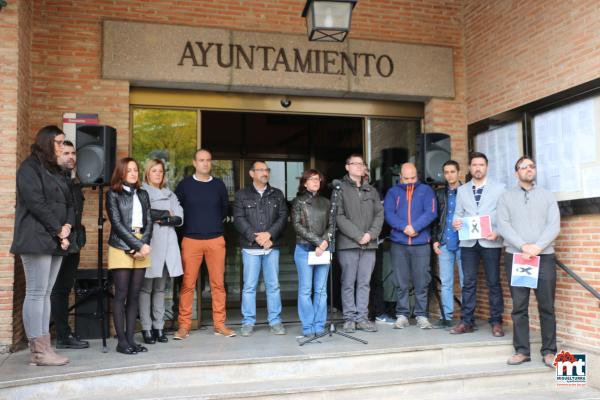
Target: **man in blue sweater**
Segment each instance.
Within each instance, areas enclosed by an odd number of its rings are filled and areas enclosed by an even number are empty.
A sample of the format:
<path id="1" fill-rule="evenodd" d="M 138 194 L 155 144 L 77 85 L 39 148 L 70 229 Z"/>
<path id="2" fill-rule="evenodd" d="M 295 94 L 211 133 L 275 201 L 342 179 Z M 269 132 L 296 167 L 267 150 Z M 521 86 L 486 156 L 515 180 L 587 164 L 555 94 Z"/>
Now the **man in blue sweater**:
<path id="1" fill-rule="evenodd" d="M 392 229 L 391 234 L 391 253 L 397 297 L 395 330 L 409 326 L 409 291 L 411 278 L 415 292 L 415 313 L 418 327 L 422 329 L 428 329 L 432 328 L 427 315 L 428 289 L 431 277 L 430 272 L 430 245 L 431 239 L 430 226 L 437 217 L 437 205 L 434 191 L 428 185 L 417 182 L 417 168 L 412 163 L 404 163 L 401 168 L 399 184 L 391 188 L 386 195 L 384 202 L 385 219 Z"/>
<path id="2" fill-rule="evenodd" d="M 211 290 L 214 330 L 214 334 L 229 337 L 236 336 L 235 332 L 225 326 L 226 314 L 226 296 L 224 282 L 226 248 L 225 244 L 223 220 L 227 214 L 228 200 L 227 190 L 222 180 L 211 176 L 212 158 L 210 151 L 202 149 L 196 151 L 193 162 L 195 173 L 183 179 L 178 185 L 175 192 L 184 211 L 183 239 L 182 244 L 182 259 L 184 274 L 180 294 L 179 315 L 178 319 L 179 329 L 173 339 L 181 340 L 187 337 L 191 328 L 191 319 L 194 290 L 202 261 L 206 260 Z"/>

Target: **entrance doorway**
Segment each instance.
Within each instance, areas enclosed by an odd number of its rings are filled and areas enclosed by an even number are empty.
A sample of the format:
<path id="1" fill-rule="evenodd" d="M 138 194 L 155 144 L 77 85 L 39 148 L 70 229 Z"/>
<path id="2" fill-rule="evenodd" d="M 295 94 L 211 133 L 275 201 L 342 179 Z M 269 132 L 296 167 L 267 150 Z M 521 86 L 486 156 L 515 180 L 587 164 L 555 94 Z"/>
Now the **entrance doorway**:
<path id="1" fill-rule="evenodd" d="M 132 88 L 130 95 L 131 113 L 131 127 L 130 154 L 144 167 L 145 161 L 154 158 L 166 160 L 168 185 L 173 190 L 180 180 L 194 172 L 191 162 L 196 148 L 203 147 L 213 152 L 213 175 L 223 178 L 228 190 L 231 205 L 235 191 L 249 184 L 249 164 L 257 159 L 266 161 L 272 169 L 271 184 L 284 192 L 288 201 L 295 197 L 299 177 L 305 168 L 315 168 L 324 173 L 328 181 L 341 178 L 345 174 L 344 163 L 346 157 L 352 153 L 363 154 L 370 166 L 371 180 L 381 182 L 385 176 L 383 150 L 392 147 L 408 148 L 407 156 L 411 157 L 414 152 L 415 135 L 419 133 L 423 114 L 423 103 L 294 96 L 292 107 L 282 110 L 279 95 L 205 92 L 196 91 Z M 228 297 L 228 321 L 233 322 L 239 321 L 240 312 L 242 264 L 237 233 L 233 225 L 230 211 L 225 223 L 227 246 L 227 260 L 226 281 Z M 292 257 L 295 238 L 293 227 L 288 223 L 282 246 L 280 277 L 284 306 L 295 320 L 296 316 L 297 277 Z M 210 322 L 210 296 L 209 285 L 200 281 L 197 286 L 201 294 L 194 303 L 193 326 L 198 324 L 198 309 L 203 310 L 204 321 Z M 167 319 L 177 319 L 177 309 L 171 303 L 174 299 L 167 295 Z M 259 307 L 265 305 L 264 295 L 258 294 Z"/>
<path id="2" fill-rule="evenodd" d="M 361 118 L 312 116 L 300 115 L 211 111 L 203 111 L 202 116 L 202 147 L 210 150 L 213 154 L 213 175 L 222 179 L 226 184 L 230 201 L 229 214 L 225 223 L 225 237 L 227 245 L 226 270 L 226 288 L 229 308 L 240 308 L 243 270 L 237 230 L 233 226 L 232 208 L 235 191 L 252 184 L 248 171 L 255 160 L 265 161 L 271 169 L 270 184 L 282 191 L 289 205 L 296 196 L 300 177 L 305 169 L 316 168 L 323 172 L 329 181 L 343 176 L 345 158 L 352 153 L 362 153 L 363 124 Z M 283 306 L 295 306 L 297 295 L 297 275 L 293 257 L 295 242 L 295 233 L 289 217 L 282 239 L 280 250 L 280 270 L 279 277 Z M 203 308 L 208 306 L 210 299 L 208 284 L 201 283 Z M 258 288 L 257 305 L 265 307 L 264 284 Z"/>

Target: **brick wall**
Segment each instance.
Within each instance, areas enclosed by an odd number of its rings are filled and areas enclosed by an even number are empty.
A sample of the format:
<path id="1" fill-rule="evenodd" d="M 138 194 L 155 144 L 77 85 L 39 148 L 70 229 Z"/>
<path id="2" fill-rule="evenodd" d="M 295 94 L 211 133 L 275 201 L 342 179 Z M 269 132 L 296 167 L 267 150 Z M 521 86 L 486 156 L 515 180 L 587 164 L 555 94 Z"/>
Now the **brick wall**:
<path id="1" fill-rule="evenodd" d="M 15 266 L 15 257 L 9 253 L 12 236 L 14 217 L 16 165 L 22 156 L 22 148 L 29 130 L 30 90 L 30 52 L 31 48 L 30 31 L 31 9 L 30 1 L 21 0 L 12 3 L 0 12 L 0 85 L 0 97 L 2 101 L 0 105 L 0 135 L 2 139 L 1 159 L 0 164 L 4 173 L 0 176 L 1 195 L 0 199 L 4 212 L 0 214 L 0 353 L 6 351 L 14 341 L 13 333 L 18 337 L 22 336 L 21 307 L 24 290 L 24 279 L 21 265 Z"/>
<path id="2" fill-rule="evenodd" d="M 143 0 L 77 0 L 33 0 L 32 46 L 31 63 L 32 67 L 30 135 L 46 124 L 61 124 L 63 112 L 69 111 L 98 113 L 101 123 L 114 126 L 118 131 L 118 156 L 128 153 L 129 139 L 129 82 L 100 80 L 101 34 L 101 20 L 112 19 L 197 26 L 227 28 L 252 31 L 305 34 L 304 21 L 299 15 L 305 2 L 297 0 L 215 0 L 168 2 L 151 2 Z M 376 0 L 361 0 L 355 11 L 351 37 L 364 39 L 449 46 L 455 49 L 455 74 L 457 97 L 453 100 L 433 100 L 426 105 L 426 130 L 431 131 L 444 131 L 453 135 L 453 149 L 463 161 L 466 147 L 465 74 L 462 28 L 462 0 L 410 0 L 402 1 Z M 87 248 L 82 255 L 82 265 L 95 266 L 96 233 L 95 228 L 97 203 L 95 193 L 88 192 L 85 213 L 89 239 Z"/>
<path id="3" fill-rule="evenodd" d="M 467 0 L 464 12 L 465 40 L 464 46 L 467 88 L 467 120 L 472 123 L 599 77 L 600 69 L 600 3 L 595 0 L 562 1 L 558 0 L 530 1 L 507 1 Z M 573 344 L 598 348 L 600 344 L 600 308 L 597 300 L 561 270 L 558 275 L 556 308 L 559 337 Z M 563 218 L 561 234 L 557 244 L 557 257 L 595 287 L 600 289 L 600 219 L 597 214 Z M 487 292 L 482 284 L 478 299 L 480 317 L 487 316 Z M 511 305 L 505 280 L 503 276 L 506 309 L 505 320 L 509 321 Z M 536 304 L 533 300 L 531 304 L 532 323 L 538 327 Z"/>

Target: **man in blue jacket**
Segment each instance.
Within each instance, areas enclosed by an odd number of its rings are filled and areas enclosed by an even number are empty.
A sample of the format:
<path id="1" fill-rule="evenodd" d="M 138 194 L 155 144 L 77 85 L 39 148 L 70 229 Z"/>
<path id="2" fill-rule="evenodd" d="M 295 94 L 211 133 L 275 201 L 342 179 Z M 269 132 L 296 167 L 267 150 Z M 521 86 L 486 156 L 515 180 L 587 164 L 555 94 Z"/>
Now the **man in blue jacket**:
<path id="1" fill-rule="evenodd" d="M 418 327 L 422 329 L 428 329 L 432 328 L 427 315 L 428 289 L 431 277 L 430 272 L 430 245 L 431 239 L 430 226 L 437 217 L 437 205 L 434 192 L 428 185 L 417 182 L 417 168 L 412 163 L 404 163 L 401 168 L 399 184 L 391 188 L 386 195 L 384 202 L 384 211 L 385 219 L 392 229 L 391 234 L 391 253 L 397 297 L 395 330 L 409 326 L 409 291 L 411 278 L 414 287 L 415 297 L 415 313 Z"/>

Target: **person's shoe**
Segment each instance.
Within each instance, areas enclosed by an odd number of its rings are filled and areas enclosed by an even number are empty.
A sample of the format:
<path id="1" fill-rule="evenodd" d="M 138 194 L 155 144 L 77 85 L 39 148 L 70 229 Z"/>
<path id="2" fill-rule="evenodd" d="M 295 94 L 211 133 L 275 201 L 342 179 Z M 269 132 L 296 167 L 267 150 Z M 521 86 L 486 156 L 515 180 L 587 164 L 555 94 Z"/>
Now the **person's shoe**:
<path id="1" fill-rule="evenodd" d="M 543 355 L 543 362 L 546 366 L 554 369 L 555 368 L 554 363 L 555 358 L 555 354 L 550 353 Z"/>
<path id="2" fill-rule="evenodd" d="M 136 352 L 140 353 L 144 352 L 148 352 L 148 349 L 144 346 L 140 344 L 135 343 L 130 347 L 133 347 L 136 351 Z"/>
<path id="3" fill-rule="evenodd" d="M 129 355 L 133 355 L 137 354 L 137 351 L 135 347 L 131 346 L 123 347 L 119 345 L 116 346 L 116 351 L 123 354 Z"/>
<path id="4" fill-rule="evenodd" d="M 435 329 L 444 329 L 449 328 L 452 326 L 452 322 L 450 320 L 446 320 L 440 319 L 432 324 L 432 328 Z"/>
<path id="5" fill-rule="evenodd" d="M 418 316 L 416 317 L 417 327 L 419 327 L 421 329 L 430 329 L 433 327 L 432 326 L 427 317 L 423 316 Z"/>
<path id="6" fill-rule="evenodd" d="M 282 323 L 276 323 L 270 327 L 270 332 L 276 335 L 284 335 L 286 334 L 286 330 Z"/>
<path id="7" fill-rule="evenodd" d="M 356 329 L 356 325 L 354 321 L 345 321 L 343 325 L 342 331 L 346 333 L 354 333 Z"/>
<path id="8" fill-rule="evenodd" d="M 80 349 L 89 348 L 89 341 L 80 340 L 76 335 L 70 334 L 65 338 L 57 338 L 56 345 L 56 349 Z"/>
<path id="9" fill-rule="evenodd" d="M 189 331 L 186 329 L 182 327 L 180 327 L 176 333 L 174 335 L 173 339 L 176 340 L 183 340 L 189 336 Z"/>
<path id="10" fill-rule="evenodd" d="M 254 326 L 252 325 L 242 325 L 240 332 L 241 336 L 246 337 L 250 336 L 252 335 L 254 330 Z"/>
<path id="11" fill-rule="evenodd" d="M 409 326 L 410 324 L 408 320 L 404 315 L 400 315 L 394 324 L 393 328 L 396 329 L 402 329 Z"/>
<path id="12" fill-rule="evenodd" d="M 49 352 L 50 345 L 45 342 L 45 337 L 41 337 L 35 338 L 29 340 L 30 358 L 30 365 L 37 366 L 61 366 L 66 364 L 70 361 L 67 357 L 62 357 L 53 352 Z"/>
<path id="13" fill-rule="evenodd" d="M 373 322 L 365 320 L 366 321 L 361 321 L 357 323 L 356 324 L 356 330 L 362 330 L 368 332 L 377 332 L 378 330 L 377 326 Z"/>
<path id="14" fill-rule="evenodd" d="M 48 357 L 49 357 L 57 363 L 59 363 L 55 365 L 63 365 L 69 362 L 69 360 L 67 357 L 61 356 L 56 353 L 52 347 L 50 334 L 48 334 L 41 337 L 44 348 L 45 346 L 45 351 Z"/>
<path id="15" fill-rule="evenodd" d="M 375 317 L 375 321 L 376 323 L 380 323 L 392 325 L 395 323 L 395 319 L 391 317 L 386 314 L 382 314 L 380 315 Z"/>
<path id="16" fill-rule="evenodd" d="M 494 337 L 503 337 L 505 334 L 503 330 L 502 325 L 498 323 L 492 325 L 492 333 Z"/>
<path id="17" fill-rule="evenodd" d="M 156 343 L 156 339 L 153 334 L 152 331 L 148 330 L 142 330 L 142 336 L 145 344 L 154 344 Z"/>
<path id="18" fill-rule="evenodd" d="M 507 360 L 507 364 L 510 365 L 519 365 L 525 362 L 527 362 L 531 361 L 531 360 L 530 356 L 524 354 L 518 353 L 516 353 Z"/>
<path id="19" fill-rule="evenodd" d="M 153 329 L 152 332 L 153 336 L 155 339 L 157 341 L 161 343 L 166 343 L 168 342 L 168 338 L 167 337 L 162 329 Z"/>
<path id="20" fill-rule="evenodd" d="M 214 329 L 214 335 L 221 336 L 230 337 L 234 337 L 236 336 L 236 332 L 235 331 L 230 329 L 225 326 L 222 327 Z"/>
<path id="21" fill-rule="evenodd" d="M 468 325 L 461 321 L 461 322 L 449 331 L 450 334 L 457 334 L 472 333 L 473 331 L 473 327 L 469 325 Z"/>

